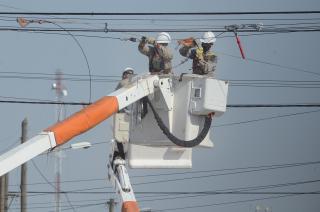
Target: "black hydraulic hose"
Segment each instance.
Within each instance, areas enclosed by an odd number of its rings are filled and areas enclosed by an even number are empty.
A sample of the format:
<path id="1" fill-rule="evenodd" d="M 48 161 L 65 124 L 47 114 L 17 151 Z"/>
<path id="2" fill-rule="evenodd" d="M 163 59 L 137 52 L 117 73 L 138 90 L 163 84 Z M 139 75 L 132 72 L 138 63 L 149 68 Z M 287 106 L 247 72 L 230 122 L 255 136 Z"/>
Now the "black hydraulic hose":
<path id="1" fill-rule="evenodd" d="M 200 144 L 204 139 L 207 135 L 211 126 L 212 118 L 210 115 L 206 116 L 203 128 L 196 138 L 187 141 L 183 140 L 180 139 L 173 135 L 164 123 L 157 112 L 155 110 L 149 99 L 146 97 L 144 98 L 147 100 L 145 100 L 149 105 L 153 113 L 158 125 L 163 132 L 167 137 L 168 139 L 178 146 L 190 148 L 194 147 Z"/>

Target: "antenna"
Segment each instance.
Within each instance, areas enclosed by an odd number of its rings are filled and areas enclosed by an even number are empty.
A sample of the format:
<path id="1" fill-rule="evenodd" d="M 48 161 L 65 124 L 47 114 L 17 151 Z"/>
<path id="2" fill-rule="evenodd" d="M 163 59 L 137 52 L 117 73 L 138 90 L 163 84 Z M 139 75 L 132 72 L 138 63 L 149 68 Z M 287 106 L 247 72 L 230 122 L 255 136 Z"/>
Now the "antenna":
<path id="1" fill-rule="evenodd" d="M 62 163 L 63 153 L 60 147 L 55 148 L 55 155 L 54 153 L 55 159 L 55 177 L 56 175 L 55 184 L 56 192 L 55 196 L 56 208 L 56 212 L 60 212 L 61 210 L 60 199 L 61 183 Z M 64 101 L 62 101 L 65 96 L 67 96 L 68 93 L 66 89 L 62 83 L 63 75 L 63 73 L 59 70 L 56 71 L 55 82 L 51 85 L 52 90 L 55 90 L 56 96 L 56 101 L 61 103 Z M 65 107 L 63 104 L 57 104 L 56 107 L 56 113 L 55 118 L 57 122 L 59 122 L 64 119 L 65 119 L 66 116 Z"/>

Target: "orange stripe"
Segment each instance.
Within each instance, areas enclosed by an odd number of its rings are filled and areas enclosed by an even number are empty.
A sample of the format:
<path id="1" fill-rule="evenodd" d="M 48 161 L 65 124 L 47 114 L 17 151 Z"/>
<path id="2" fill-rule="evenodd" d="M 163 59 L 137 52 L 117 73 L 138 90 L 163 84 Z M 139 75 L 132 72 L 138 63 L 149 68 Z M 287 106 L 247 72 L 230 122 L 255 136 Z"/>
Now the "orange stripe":
<path id="1" fill-rule="evenodd" d="M 56 124 L 46 129 L 45 131 L 49 131 L 54 132 L 56 143 L 57 145 L 61 145 L 65 143 L 74 137 L 78 135 L 87 131 L 103 121 L 118 111 L 118 102 L 116 97 L 112 96 L 107 96 L 100 99 L 99 100 L 71 116 L 63 121 Z"/>
<path id="2" fill-rule="evenodd" d="M 124 202 L 122 205 L 122 209 L 121 212 L 139 212 L 140 210 L 138 206 L 137 202 L 133 201 L 126 201 L 128 202 Z"/>

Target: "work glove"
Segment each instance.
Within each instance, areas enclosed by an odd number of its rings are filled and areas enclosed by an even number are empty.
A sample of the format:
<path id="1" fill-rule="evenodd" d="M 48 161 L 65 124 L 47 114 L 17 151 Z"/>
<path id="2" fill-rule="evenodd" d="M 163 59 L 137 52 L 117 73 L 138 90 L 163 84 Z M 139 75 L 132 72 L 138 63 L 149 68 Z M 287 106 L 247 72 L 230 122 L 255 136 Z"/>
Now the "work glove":
<path id="1" fill-rule="evenodd" d="M 132 42 L 137 42 L 137 38 L 132 37 L 131 36 L 128 40 Z"/>
<path id="2" fill-rule="evenodd" d="M 203 48 L 197 48 L 196 51 L 196 57 L 198 60 L 202 60 L 203 61 L 204 60 L 203 53 Z"/>
<path id="3" fill-rule="evenodd" d="M 157 44 L 156 43 L 156 42 L 155 38 L 151 37 L 147 37 L 147 43 L 153 45 Z"/>
<path id="4" fill-rule="evenodd" d="M 147 39 L 147 37 L 143 36 L 141 38 L 141 42 L 146 43 Z"/>
<path id="5" fill-rule="evenodd" d="M 192 37 L 184 39 L 181 40 L 178 40 L 178 44 L 181 45 L 188 47 L 192 47 L 196 46 L 196 42 L 194 38 Z"/>

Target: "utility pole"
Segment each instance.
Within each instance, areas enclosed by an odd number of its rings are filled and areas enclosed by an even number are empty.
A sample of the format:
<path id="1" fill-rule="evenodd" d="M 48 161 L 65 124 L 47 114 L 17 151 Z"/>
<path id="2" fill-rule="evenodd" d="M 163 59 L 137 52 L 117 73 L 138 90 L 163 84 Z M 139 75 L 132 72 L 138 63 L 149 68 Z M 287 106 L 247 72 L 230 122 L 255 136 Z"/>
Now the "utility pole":
<path id="1" fill-rule="evenodd" d="M 114 210 L 116 203 L 114 199 L 112 197 L 107 203 L 107 204 L 109 208 L 109 212 L 114 212 Z"/>
<path id="2" fill-rule="evenodd" d="M 4 175 L 0 177 L 0 212 L 4 212 L 4 203 L 5 197 L 4 199 L 5 187 L 4 189 L 5 185 L 4 187 L 5 181 L 5 175 Z"/>
<path id="3" fill-rule="evenodd" d="M 20 204 L 21 212 L 27 212 L 27 174 L 27 163 L 24 163 L 21 167 L 21 178 L 20 191 L 21 189 Z M 26 117 L 22 122 L 22 129 L 21 140 L 21 144 L 25 142 L 27 139 L 27 128 L 28 122 Z"/>
<path id="4" fill-rule="evenodd" d="M 8 195 L 8 174 L 6 174 L 0 177 L 0 212 L 6 212 L 8 207 L 7 205 Z"/>
<path id="5" fill-rule="evenodd" d="M 4 188 L 5 190 L 4 195 L 5 193 L 4 200 L 4 211 L 7 212 L 8 210 L 8 202 L 9 196 L 8 192 L 9 180 L 9 173 L 7 173 L 7 175 L 6 173 L 4 177 L 5 179 L 5 186 Z"/>

